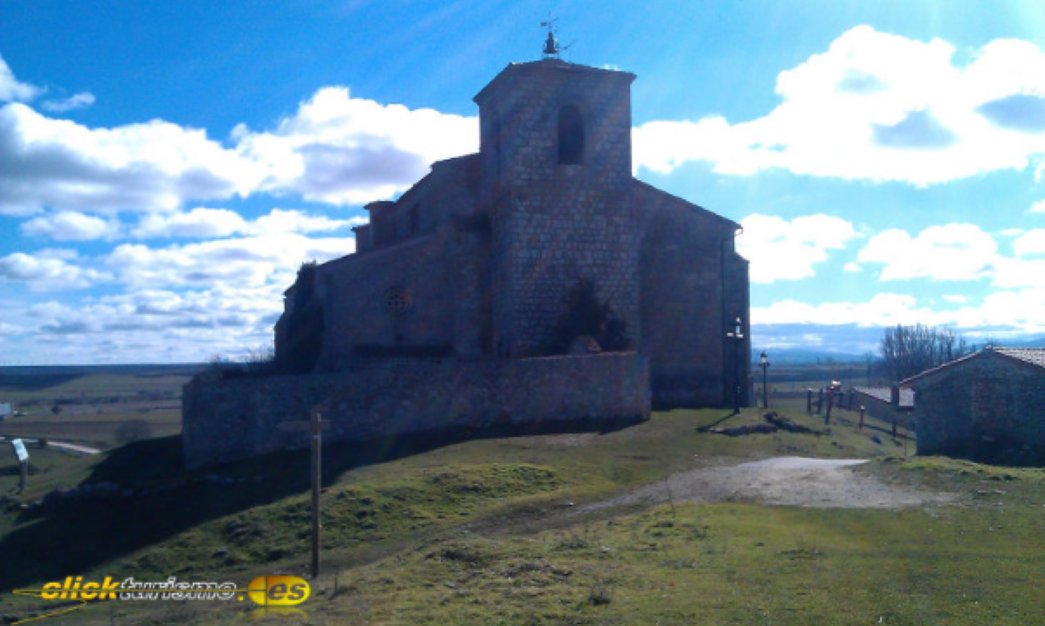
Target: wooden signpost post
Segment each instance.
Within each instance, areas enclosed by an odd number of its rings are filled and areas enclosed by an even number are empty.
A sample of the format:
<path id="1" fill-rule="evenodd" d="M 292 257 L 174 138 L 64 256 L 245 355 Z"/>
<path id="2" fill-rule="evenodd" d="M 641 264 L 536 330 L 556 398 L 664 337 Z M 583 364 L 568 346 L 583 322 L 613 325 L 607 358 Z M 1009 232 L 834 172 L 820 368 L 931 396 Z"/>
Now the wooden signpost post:
<path id="1" fill-rule="evenodd" d="M 280 423 L 277 427 L 283 430 L 308 430 L 311 434 L 311 466 L 312 534 L 311 577 L 314 581 L 319 574 L 320 517 L 321 463 L 322 437 L 322 431 L 329 426 L 329 422 L 323 421 L 320 413 L 314 411 L 309 420 L 297 420 Z"/>

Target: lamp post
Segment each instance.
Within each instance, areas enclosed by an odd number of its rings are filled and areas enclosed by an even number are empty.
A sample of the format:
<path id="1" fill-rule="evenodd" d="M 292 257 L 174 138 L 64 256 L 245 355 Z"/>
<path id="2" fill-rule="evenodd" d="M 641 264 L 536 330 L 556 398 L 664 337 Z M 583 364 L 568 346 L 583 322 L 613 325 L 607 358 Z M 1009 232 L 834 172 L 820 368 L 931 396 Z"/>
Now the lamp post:
<path id="1" fill-rule="evenodd" d="M 735 370 L 734 407 L 733 415 L 740 414 L 741 376 L 741 351 L 743 344 L 744 336 L 742 332 L 742 322 L 739 316 L 735 318 L 734 328 L 732 332 L 726 332 L 726 338 L 736 341 Z"/>
<path id="2" fill-rule="evenodd" d="M 764 409 L 768 408 L 767 389 L 767 369 L 770 365 L 766 351 L 761 351 L 759 364 L 763 371 L 763 407 Z"/>

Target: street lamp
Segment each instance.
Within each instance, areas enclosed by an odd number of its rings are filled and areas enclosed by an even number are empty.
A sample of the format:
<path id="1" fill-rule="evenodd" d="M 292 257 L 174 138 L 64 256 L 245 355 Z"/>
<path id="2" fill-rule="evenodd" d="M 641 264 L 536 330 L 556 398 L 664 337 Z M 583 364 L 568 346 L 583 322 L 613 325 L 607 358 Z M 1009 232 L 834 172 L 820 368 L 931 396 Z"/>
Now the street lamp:
<path id="1" fill-rule="evenodd" d="M 763 407 L 764 409 L 768 408 L 767 391 L 767 369 L 770 365 L 766 351 L 761 351 L 759 364 L 763 371 Z"/>
<path id="2" fill-rule="evenodd" d="M 734 331 L 726 333 L 726 337 L 735 341 L 736 343 L 734 405 L 734 415 L 740 414 L 741 378 L 741 351 L 743 344 L 744 336 L 742 332 L 742 321 L 738 315 L 735 319 Z"/>

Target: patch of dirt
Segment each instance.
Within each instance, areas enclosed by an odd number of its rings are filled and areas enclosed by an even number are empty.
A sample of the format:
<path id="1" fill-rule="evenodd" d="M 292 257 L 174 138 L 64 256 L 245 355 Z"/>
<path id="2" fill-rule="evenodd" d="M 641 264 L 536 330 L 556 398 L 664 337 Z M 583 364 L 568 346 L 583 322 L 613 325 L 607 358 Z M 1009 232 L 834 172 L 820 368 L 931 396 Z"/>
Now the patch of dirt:
<path id="1" fill-rule="evenodd" d="M 823 508 L 901 508 L 954 502 L 958 497 L 954 494 L 930 493 L 884 483 L 874 476 L 853 470 L 867 461 L 860 459 L 821 459 L 798 457 L 776 457 L 735 465 L 699 468 L 675 474 L 662 481 L 644 486 L 630 493 L 578 508 L 577 514 L 611 507 L 687 501 L 709 502 L 734 501 L 772 505 Z"/>

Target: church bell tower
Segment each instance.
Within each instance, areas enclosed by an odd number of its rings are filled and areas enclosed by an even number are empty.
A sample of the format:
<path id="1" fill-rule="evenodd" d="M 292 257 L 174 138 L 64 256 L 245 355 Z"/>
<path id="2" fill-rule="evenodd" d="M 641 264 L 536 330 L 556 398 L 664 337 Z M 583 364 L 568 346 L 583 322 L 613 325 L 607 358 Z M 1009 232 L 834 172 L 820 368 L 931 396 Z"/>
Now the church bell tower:
<path id="1" fill-rule="evenodd" d="M 637 222 L 632 203 L 630 87 L 634 74 L 567 63 L 553 57 L 539 61 L 509 65 L 473 98 L 480 108 L 481 143 L 479 192 L 481 209 L 488 213 L 492 230 L 492 307 L 495 350 L 503 357 L 539 355 L 560 314 L 567 291 L 583 279 L 594 283 L 600 302 L 609 302 L 615 317 L 624 320 L 634 343 L 639 341 Z"/>

